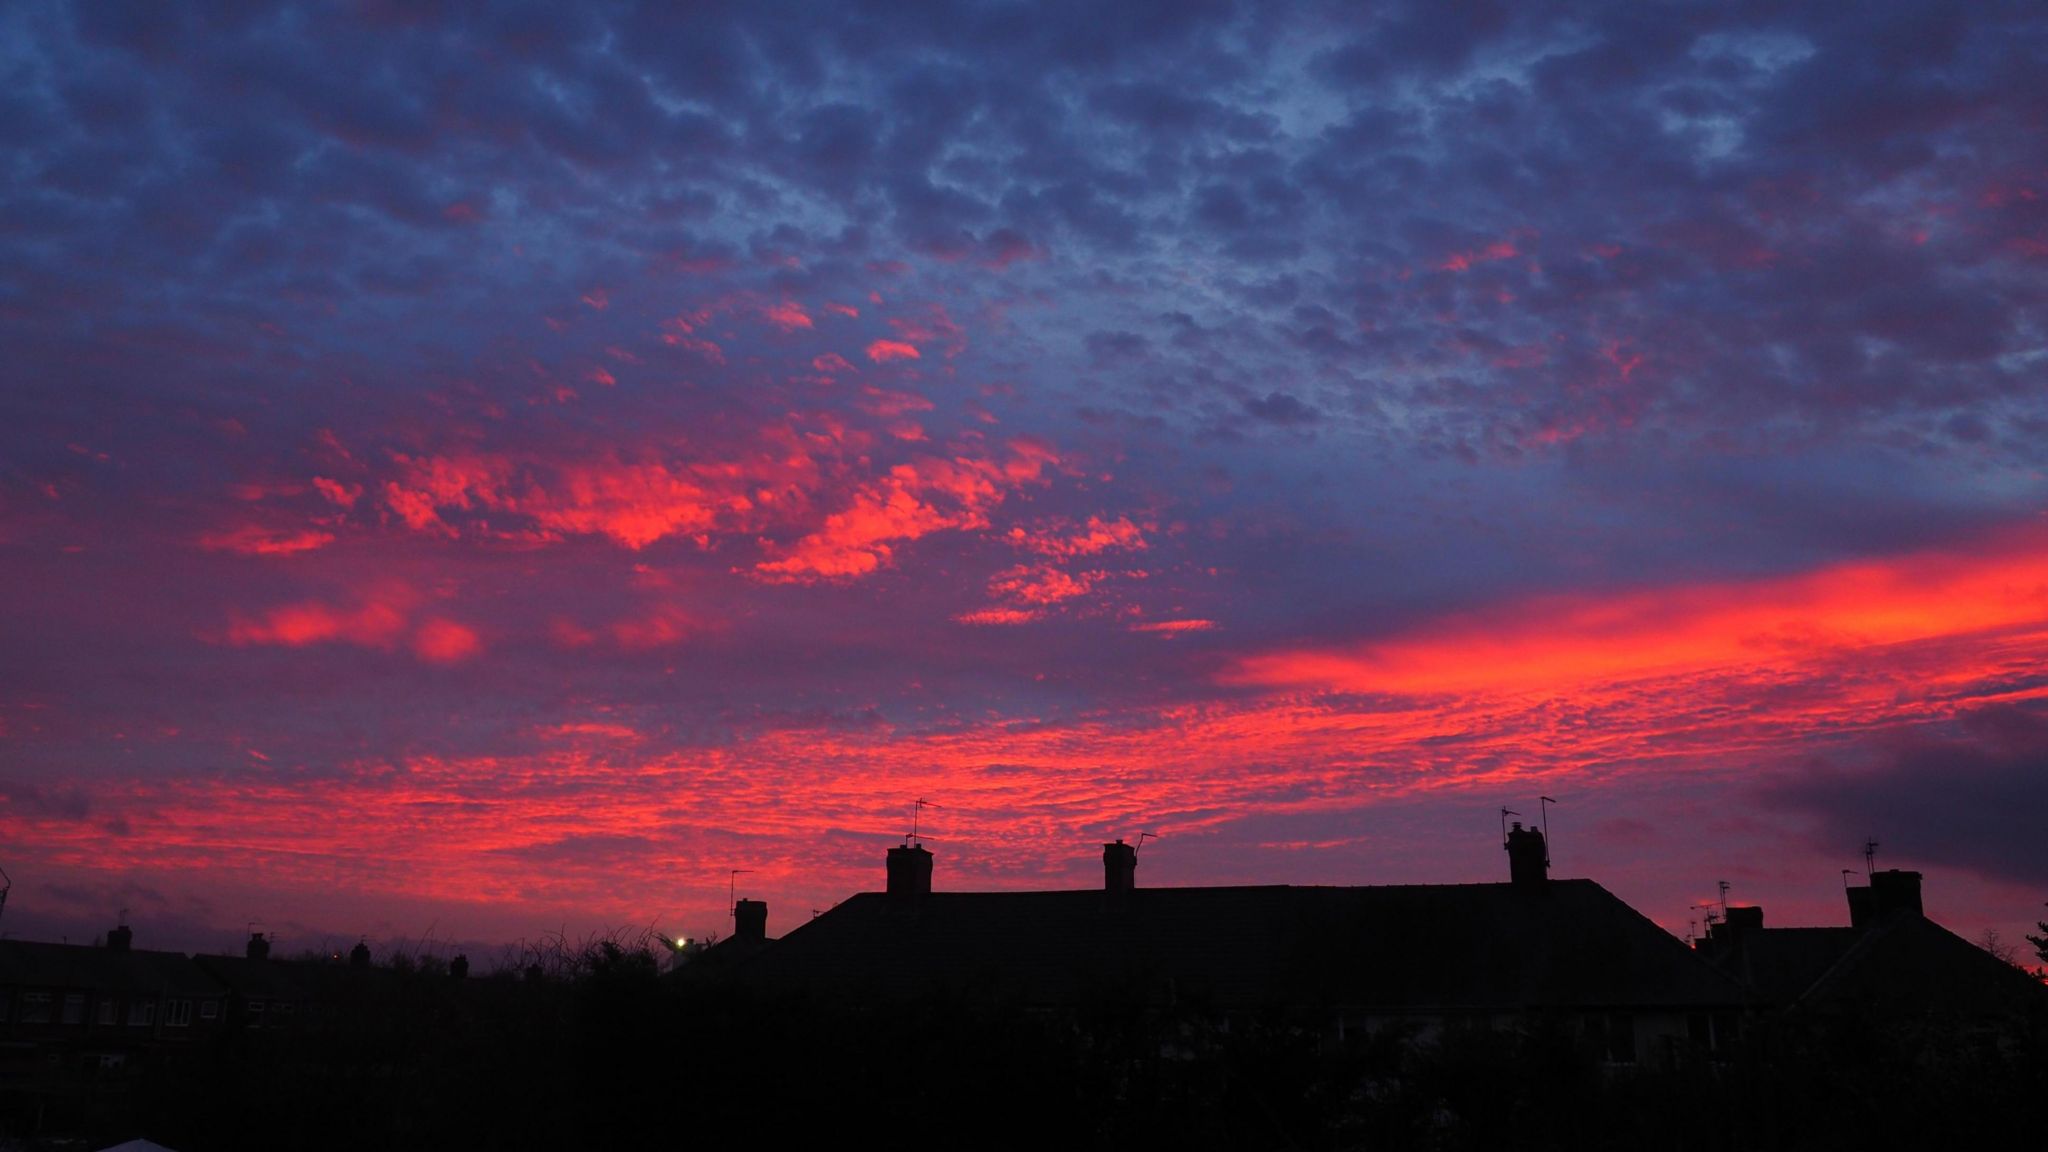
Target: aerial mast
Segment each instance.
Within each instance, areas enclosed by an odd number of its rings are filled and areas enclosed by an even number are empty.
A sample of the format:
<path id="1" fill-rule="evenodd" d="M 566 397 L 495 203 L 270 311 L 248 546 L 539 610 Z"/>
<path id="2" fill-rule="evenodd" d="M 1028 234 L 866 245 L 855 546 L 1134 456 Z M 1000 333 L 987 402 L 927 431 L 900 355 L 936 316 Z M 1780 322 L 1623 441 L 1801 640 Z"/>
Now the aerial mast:
<path id="1" fill-rule="evenodd" d="M 937 808 L 941 806 L 922 798 L 914 800 L 913 813 L 913 824 L 907 841 L 914 845 L 921 845 L 921 839 L 919 833 L 919 824 L 922 810 L 928 807 Z"/>
<path id="2" fill-rule="evenodd" d="M 736 876 L 742 874 L 750 874 L 754 871 L 750 869 L 730 869 L 729 874 L 729 898 L 728 917 L 736 921 Z"/>

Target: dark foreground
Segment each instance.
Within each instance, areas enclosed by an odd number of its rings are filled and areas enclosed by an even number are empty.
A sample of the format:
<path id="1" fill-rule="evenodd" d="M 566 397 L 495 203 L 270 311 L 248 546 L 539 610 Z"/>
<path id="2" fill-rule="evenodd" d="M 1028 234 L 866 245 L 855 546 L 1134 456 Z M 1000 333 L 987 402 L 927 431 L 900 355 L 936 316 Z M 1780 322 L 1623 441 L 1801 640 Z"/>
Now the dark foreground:
<path id="1" fill-rule="evenodd" d="M 1197 1004 L 1142 1012 L 1110 1005 L 1055 1016 L 993 1003 L 928 1003 L 879 1009 L 759 996 L 733 984 L 663 975 L 651 951 L 600 944 L 552 979 L 509 974 L 458 980 L 433 970 L 390 973 L 360 1000 L 285 1028 L 224 1027 L 201 1042 L 139 1053 L 118 1069 L 71 1067 L 49 1052 L 0 1066 L 0 1128 L 16 1147 L 98 1147 L 142 1135 L 182 1152 L 235 1149 L 383 1149 L 686 1147 L 708 1140 L 819 1137 L 844 1145 L 1171 1148 L 1834 1148 L 2036 1146 L 2048 1128 L 2048 1052 L 2037 1020 L 1996 1027 L 1915 1019 L 1757 1017 L 1725 1052 L 1676 1053 L 1641 1066 L 1605 1064 L 1586 1040 L 1541 1023 L 1518 1034 L 1454 1028 L 1432 1044 L 1394 1033 L 1339 1039 L 1283 1019 L 1217 1014 Z"/>

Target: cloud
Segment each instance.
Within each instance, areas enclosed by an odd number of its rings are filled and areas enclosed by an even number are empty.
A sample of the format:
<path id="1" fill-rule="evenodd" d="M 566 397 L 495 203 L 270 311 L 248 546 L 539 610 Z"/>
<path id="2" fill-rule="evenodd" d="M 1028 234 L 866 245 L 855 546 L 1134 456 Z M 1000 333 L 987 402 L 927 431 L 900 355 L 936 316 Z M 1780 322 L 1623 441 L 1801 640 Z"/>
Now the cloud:
<path id="1" fill-rule="evenodd" d="M 447 619 L 433 618 L 422 622 L 415 632 L 412 641 L 415 652 L 423 659 L 436 664 L 454 664 L 469 659 L 478 653 L 481 647 L 478 635 L 474 629 Z"/>
<path id="2" fill-rule="evenodd" d="M 1564 595 L 1508 603 L 1465 618 L 1447 620 L 1405 636 L 1344 648 L 1308 648 L 1248 657 L 1230 676 L 1238 682 L 1342 692 L 1419 694 L 1512 691 L 1575 693 L 1644 678 L 1726 672 L 1757 680 L 1794 669 L 1813 674 L 1857 667 L 1872 651 L 1953 645 L 1960 661 L 1971 661 L 1980 643 L 2002 646 L 2048 634 L 2048 543 L 2031 531 L 1961 549 L 1839 565 L 1792 577 L 1717 584 L 1698 584 L 1591 595 Z M 1995 672 L 1994 667 L 1962 662 L 1949 671 L 1955 675 Z"/>
<path id="3" fill-rule="evenodd" d="M 779 557 L 758 563 L 753 570 L 764 579 L 783 583 L 864 576 L 891 564 L 899 545 L 938 532 L 987 528 L 989 512 L 1002 503 L 1012 488 L 1037 481 L 1052 457 L 1042 449 L 1023 441 L 1013 445 L 1007 462 L 972 458 L 926 458 L 895 466 L 885 475 L 856 489 L 848 503 L 827 516 L 821 525 L 783 550 Z"/>
<path id="4" fill-rule="evenodd" d="M 285 556 L 318 550 L 332 543 L 335 538 L 332 533 L 316 530 L 272 530 L 259 525 L 246 525 L 201 536 L 198 544 L 203 548 L 255 556 Z"/>
<path id="5" fill-rule="evenodd" d="M 1878 838 L 1884 859 L 1952 865 L 2036 889 L 2048 886 L 2048 842 L 2043 842 L 2037 817 L 2048 802 L 2048 710 L 2039 699 L 2010 704 L 1990 704 L 1963 712 L 1949 723 L 1909 726 L 1873 734 L 1840 751 L 1814 758 L 1798 770 L 1758 786 L 1759 801 L 1797 811 L 1810 819 L 1813 847 L 1849 860 L 1867 838 Z"/>
<path id="6" fill-rule="evenodd" d="M 866 349 L 867 358 L 876 363 L 884 363 L 897 360 L 916 360 L 922 358 L 918 348 L 906 342 L 887 339 L 879 339 L 870 343 Z"/>
<path id="7" fill-rule="evenodd" d="M 0 191 L 0 321 L 9 379 L 0 449 L 0 737 L 11 777 L 93 817 L 65 822 L 21 799 L 9 834 L 82 893 L 131 868 L 199 887 L 261 874 L 248 900 L 357 918 L 347 892 L 501 919 L 509 936 L 637 902 L 721 909 L 718 860 L 772 857 L 777 900 L 827 899 L 873 883 L 869 843 L 913 785 L 955 796 L 963 882 L 1061 885 L 1068 844 L 1173 818 L 1193 877 L 1255 879 L 1355 851 L 1400 796 L 1595 778 L 1631 819 L 1670 789 L 1723 808 L 1792 763 L 1904 799 L 1937 759 L 1876 736 L 1903 732 L 1984 761 L 1976 802 L 2017 808 L 2026 756 L 1963 724 L 1973 709 L 2032 706 L 2042 662 L 2037 524 L 2048 400 L 2040 386 L 2048 206 L 2038 127 L 2041 15 L 2026 7 L 1543 12 L 1391 2 L 1360 22 L 1235 5 L 1004 8 L 729 9 L 337 10 L 312 20 L 217 11 L 0 8 L 14 80 L 0 96 L 0 136 L 23 175 Z M 658 873 L 606 867 L 605 836 L 687 846 Z M 1441 878 L 1464 859 L 1421 838 L 1403 866 Z M 1661 893 L 1673 856 L 1639 853 L 1623 880 Z M 889 717 L 762 740 L 807 716 Z M 560 845 L 575 878 L 517 865 Z"/>
<path id="8" fill-rule="evenodd" d="M 274 608 L 254 616 L 238 616 L 227 629 L 225 642 L 235 645 L 273 645 L 293 647 L 334 643 L 343 643 L 376 648 L 389 648 L 408 630 L 410 613 L 418 598 L 403 589 L 389 588 L 375 592 L 354 605 L 338 606 L 320 601 L 304 601 Z"/>

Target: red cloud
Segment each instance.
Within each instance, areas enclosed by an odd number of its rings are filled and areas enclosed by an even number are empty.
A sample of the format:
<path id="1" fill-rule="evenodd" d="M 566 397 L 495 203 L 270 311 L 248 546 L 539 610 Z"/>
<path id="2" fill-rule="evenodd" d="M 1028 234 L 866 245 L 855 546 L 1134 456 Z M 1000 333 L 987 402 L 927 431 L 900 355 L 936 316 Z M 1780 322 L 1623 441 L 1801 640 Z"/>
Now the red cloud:
<path id="1" fill-rule="evenodd" d="M 949 359 L 965 351 L 967 344 L 964 330 L 940 304 L 926 305 L 917 315 L 890 319 L 889 324 L 901 339 L 922 346 L 939 345 Z"/>
<path id="2" fill-rule="evenodd" d="M 200 546 L 210 550 L 229 551 L 247 555 L 289 555 L 317 550 L 333 542 L 334 536 L 330 533 L 316 530 L 282 531 L 251 525 L 204 535 L 199 540 Z"/>
<path id="3" fill-rule="evenodd" d="M 1002 502 L 1009 488 L 1037 479 L 1053 456 L 1035 441 L 1013 443 L 1011 459 L 1000 465 L 985 459 L 957 458 L 950 460 L 927 458 L 893 467 L 886 475 L 857 489 L 849 505 L 829 515 L 820 527 L 787 548 L 781 558 L 756 565 L 755 570 L 762 578 L 783 583 L 856 577 L 891 564 L 897 544 L 944 530 L 966 530 L 987 527 L 987 512 Z"/>
<path id="4" fill-rule="evenodd" d="M 1991 556 L 1936 553 L 1833 567 L 1809 575 L 1731 584 L 1703 584 L 1593 597 L 1554 597 L 1522 602 L 1369 645 L 1289 650 L 1248 658 L 1228 678 L 1237 683 L 1349 693 L 1447 694 L 1508 693 L 1573 694 L 1655 677 L 1733 674 L 1755 679 L 1838 661 L 1852 664 L 1874 649 L 2048 627 L 2048 542 L 2032 541 Z"/>
<path id="5" fill-rule="evenodd" d="M 763 310 L 763 317 L 772 326 L 786 332 L 812 329 L 814 325 L 811 317 L 797 302 L 786 301 L 779 304 L 768 307 Z"/>
<path id="6" fill-rule="evenodd" d="M 674 333 L 666 333 L 662 338 L 665 343 L 693 352 L 708 362 L 723 367 L 727 362 L 722 348 L 714 342 L 681 335 Z"/>
<path id="7" fill-rule="evenodd" d="M 882 363 L 897 360 L 914 360 L 921 359 L 920 351 L 913 345 L 896 340 L 878 339 L 867 345 L 866 353 L 870 360 L 876 363 Z"/>
<path id="8" fill-rule="evenodd" d="M 295 647 L 338 642 L 367 647 L 388 648 L 400 639 L 408 627 L 408 615 L 416 602 L 415 596 L 400 589 L 385 589 L 353 608 L 341 608 L 311 600 L 276 608 L 255 619 L 236 618 L 227 630 L 226 641 L 233 646 L 272 645 Z"/>
<path id="9" fill-rule="evenodd" d="M 1503 240 L 1473 250 L 1451 254 L 1437 266 L 1439 270 L 1462 272 L 1478 264 L 1514 258 L 1520 254 L 1515 242 Z"/>
<path id="10" fill-rule="evenodd" d="M 1019 565 L 996 574 L 989 581 L 989 591 L 997 598 L 1019 604 L 1049 605 L 1086 594 L 1100 577 L 1101 573 L 1084 573 L 1076 577 L 1050 565 Z"/>
<path id="11" fill-rule="evenodd" d="M 363 490 L 360 485 L 350 485 L 316 475 L 312 480 L 313 486 L 331 503 L 344 509 L 352 508 L 360 497 Z"/>
<path id="12" fill-rule="evenodd" d="M 1195 618 L 1141 623 L 1130 625 L 1130 631 L 1145 633 L 1160 634 L 1170 636 L 1212 630 L 1217 626 L 1213 620 Z"/>
<path id="13" fill-rule="evenodd" d="M 1011 529 L 1008 539 L 1014 546 L 1046 556 L 1062 558 L 1094 554 L 1109 550 L 1144 550 L 1148 545 L 1139 527 L 1123 516 L 1111 521 L 1091 516 L 1079 530 L 1070 530 L 1061 525 L 1031 532 L 1021 527 Z"/>
<path id="14" fill-rule="evenodd" d="M 421 658 L 435 663 L 448 664 L 460 662 L 476 654 L 481 647 L 475 631 L 463 625 L 444 619 L 434 618 L 422 623 L 413 638 L 413 648 Z"/>
<path id="15" fill-rule="evenodd" d="M 630 650 L 642 650 L 669 646 L 682 642 L 696 627 L 681 610 L 665 606 L 643 617 L 618 621 L 612 625 L 612 633 L 620 647 Z"/>
<path id="16" fill-rule="evenodd" d="M 1037 611 L 1009 608 L 989 608 L 954 616 L 956 622 L 973 625 L 1015 625 L 1032 622 L 1040 618 L 1043 614 Z"/>
<path id="17" fill-rule="evenodd" d="M 223 639 L 230 645 L 300 647 L 339 643 L 388 651 L 406 643 L 421 660 L 444 664 L 460 662 L 476 654 L 482 648 L 475 630 L 442 617 L 430 617 L 414 625 L 413 616 L 421 597 L 400 585 L 387 585 L 363 595 L 355 605 L 343 606 L 311 600 L 278 607 L 253 617 L 234 617 Z"/>

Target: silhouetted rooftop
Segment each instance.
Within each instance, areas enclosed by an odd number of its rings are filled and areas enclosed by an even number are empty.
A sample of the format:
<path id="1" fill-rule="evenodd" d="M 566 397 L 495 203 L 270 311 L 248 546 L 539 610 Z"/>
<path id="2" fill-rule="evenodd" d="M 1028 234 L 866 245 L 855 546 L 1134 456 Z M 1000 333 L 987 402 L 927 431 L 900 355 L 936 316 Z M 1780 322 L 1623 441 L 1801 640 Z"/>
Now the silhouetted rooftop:
<path id="1" fill-rule="evenodd" d="M 2028 1005 L 2038 1008 L 2048 1001 L 2048 990 L 2032 977 L 1931 920 L 1914 913 L 1892 913 L 1860 933 L 1802 997 L 1800 1003 L 1821 1008 L 1846 1008 L 1915 1014 L 2000 1015 Z"/>
<path id="2" fill-rule="evenodd" d="M 19 986 L 73 987 L 202 998 L 221 996 L 226 990 L 182 953 L 15 940 L 0 940 L 0 984 Z"/>
<path id="3" fill-rule="evenodd" d="M 1119 895 L 1098 890 L 974 893 L 935 892 L 910 902 L 864 892 L 789 933 L 744 967 L 747 977 L 772 985 L 888 998 L 947 992 L 1041 1004 L 1074 1004 L 1107 997 L 1156 1003 L 1185 998 L 1224 1007 L 1338 1003 L 1395 1010 L 1471 1010 L 1576 1007 L 1737 1006 L 1745 1001 L 1743 989 L 1591 880 L 1562 880 L 1533 889 L 1507 884 L 1310 887 L 1289 886 L 1141 888 Z"/>

